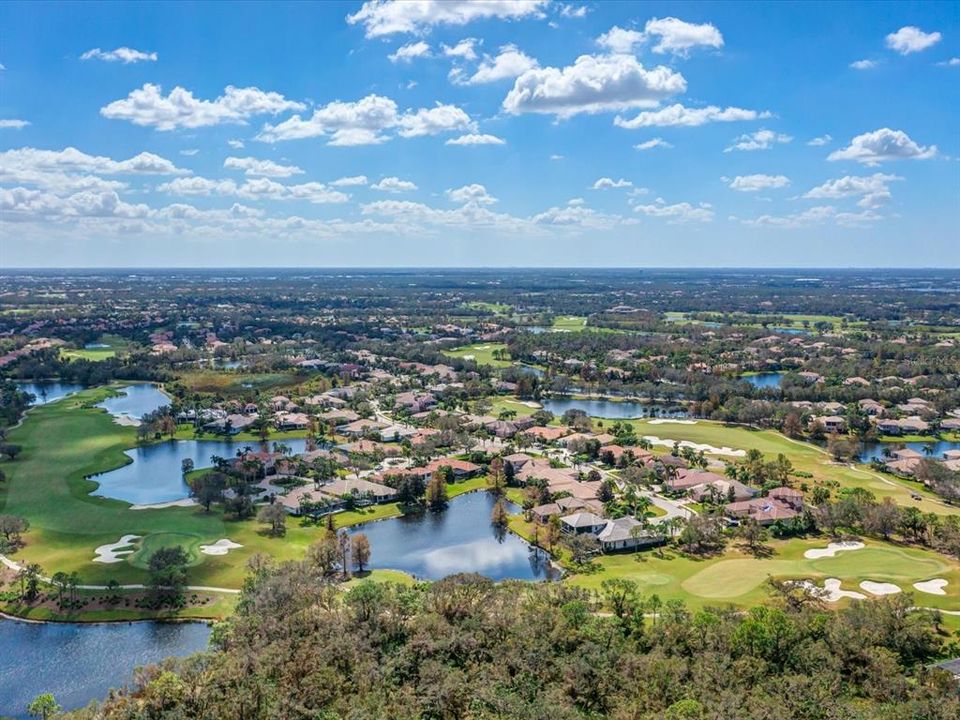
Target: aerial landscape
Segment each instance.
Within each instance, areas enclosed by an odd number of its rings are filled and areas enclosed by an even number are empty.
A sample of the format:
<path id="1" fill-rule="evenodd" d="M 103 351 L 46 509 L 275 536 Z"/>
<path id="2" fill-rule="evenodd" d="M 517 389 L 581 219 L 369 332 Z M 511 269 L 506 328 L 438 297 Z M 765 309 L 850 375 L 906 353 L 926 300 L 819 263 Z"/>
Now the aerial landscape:
<path id="1" fill-rule="evenodd" d="M 957 720 L 960 710 L 960 3 L 659 3 L 535 0 L 371 0 L 317 3 L 0 3 L 0 718 L 139 719 L 470 720 Z"/>

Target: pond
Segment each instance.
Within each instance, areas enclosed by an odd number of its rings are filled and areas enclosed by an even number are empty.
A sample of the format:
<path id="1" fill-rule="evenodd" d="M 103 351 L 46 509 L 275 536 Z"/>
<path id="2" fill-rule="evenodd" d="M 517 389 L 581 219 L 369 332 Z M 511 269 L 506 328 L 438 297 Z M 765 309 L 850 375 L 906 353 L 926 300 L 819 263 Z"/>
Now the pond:
<path id="1" fill-rule="evenodd" d="M 592 417 L 607 419 L 625 419 L 649 417 L 686 417 L 688 413 L 682 408 L 664 406 L 633 401 L 619 401 L 600 399 L 548 398 L 541 401 L 544 409 L 558 416 L 562 416 L 567 410 L 582 410 Z"/>
<path id="2" fill-rule="evenodd" d="M 157 662 L 169 656 L 184 656 L 206 649 L 211 628 L 204 623 L 162 623 L 146 622 L 99 624 L 63 623 L 28 623 L 0 618 L 0 717 L 27 718 L 26 706 L 37 695 L 50 691 L 64 709 L 76 709 L 105 696 L 110 688 L 121 686 L 130 680 L 135 667 Z"/>
<path id="3" fill-rule="evenodd" d="M 92 478 L 101 486 L 92 494 L 121 500 L 135 504 L 151 504 L 172 502 L 189 497 L 189 489 L 182 476 L 182 461 L 187 458 L 192 459 L 196 468 L 211 466 L 211 456 L 234 458 L 238 450 L 248 447 L 258 450 L 262 449 L 261 443 L 248 441 L 218 440 L 183 440 L 165 442 L 134 448 L 124 452 L 133 462 Z M 306 448 L 306 439 L 291 439 L 282 441 L 295 453 L 303 453 Z"/>
<path id="4" fill-rule="evenodd" d="M 123 417 L 138 420 L 144 416 L 162 407 L 170 405 L 171 401 L 157 386 L 151 383 L 138 383 L 124 387 L 119 390 L 122 394 L 105 400 L 96 406 L 106 409 L 111 415 L 119 418 Z"/>
<path id="5" fill-rule="evenodd" d="M 444 512 L 415 514 L 366 524 L 350 530 L 351 534 L 363 532 L 370 539 L 372 568 L 401 570 L 421 579 L 436 580 L 455 573 L 472 572 L 481 574 L 494 580 L 513 579 L 533 580 L 556 579 L 560 575 L 550 564 L 547 554 L 534 548 L 514 534 L 498 530 L 491 525 L 490 518 L 495 499 L 488 492 L 473 492 L 453 498 Z M 522 509 L 508 502 L 508 513 L 519 513 Z"/>
<path id="6" fill-rule="evenodd" d="M 532 376 L 534 377 L 543 378 L 545 374 L 543 369 L 538 367 L 524 364 L 517 365 L 517 367 L 520 373 Z"/>
<path id="7" fill-rule="evenodd" d="M 41 405 L 51 403 L 61 399 L 66 396 L 83 390 L 85 386 L 75 383 L 63 382 L 56 380 L 42 380 L 34 382 L 16 382 L 16 385 L 22 390 L 36 396 L 31 405 Z"/>
<path id="8" fill-rule="evenodd" d="M 783 377 L 787 373 L 781 372 L 764 372 L 751 375 L 740 376 L 740 380 L 744 381 L 759 389 L 779 388 Z"/>
<path id="9" fill-rule="evenodd" d="M 860 462 L 869 463 L 874 459 L 882 461 L 888 459 L 884 454 L 884 448 L 889 448 L 892 452 L 894 448 L 901 445 L 926 455 L 924 448 L 932 448 L 929 458 L 942 460 L 945 452 L 952 450 L 960 450 L 960 442 L 950 441 L 938 441 L 931 438 L 931 442 L 916 442 L 896 443 L 882 442 L 864 443 L 860 458 Z"/>

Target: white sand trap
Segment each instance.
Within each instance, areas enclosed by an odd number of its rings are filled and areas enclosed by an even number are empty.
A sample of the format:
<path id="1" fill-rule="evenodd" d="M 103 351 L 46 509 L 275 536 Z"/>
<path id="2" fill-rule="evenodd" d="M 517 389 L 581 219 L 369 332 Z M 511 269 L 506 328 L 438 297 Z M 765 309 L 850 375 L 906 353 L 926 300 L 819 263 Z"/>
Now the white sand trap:
<path id="1" fill-rule="evenodd" d="M 671 424 L 692 425 L 696 425 L 698 421 L 694 420 L 674 419 L 657 419 L 649 420 L 647 424 L 654 425 Z"/>
<path id="2" fill-rule="evenodd" d="M 891 583 L 884 583 L 869 581 L 864 581 L 860 583 L 860 588 L 876 596 L 895 594 L 902 592 L 901 588 L 895 584 Z"/>
<path id="3" fill-rule="evenodd" d="M 945 587 L 949 584 L 947 580 L 938 578 L 926 581 L 914 583 L 913 587 L 917 590 L 924 593 L 943 596 L 946 595 Z"/>
<path id="4" fill-rule="evenodd" d="M 122 536 L 118 542 L 100 546 L 95 549 L 95 557 L 93 561 L 108 564 L 123 562 L 123 556 L 134 553 L 134 549 L 119 550 L 132 544 L 133 541 L 140 539 L 140 536 L 130 534 Z"/>
<path id="5" fill-rule="evenodd" d="M 747 453 L 741 449 L 733 449 L 725 446 L 720 448 L 705 444 L 699 444 L 688 441 L 680 441 L 679 446 L 693 449 L 695 451 L 701 451 L 708 454 L 712 454 L 725 455 L 735 457 L 744 457 Z M 644 436 L 644 439 L 654 445 L 673 447 L 676 441 L 669 439 L 664 439 L 654 436 Z"/>
<path id="6" fill-rule="evenodd" d="M 147 504 L 135 504 L 130 506 L 129 510 L 143 510 L 160 509 L 172 507 L 189 507 L 197 505 L 197 502 L 191 498 L 183 498 L 183 499 L 161 503 Z"/>
<path id="7" fill-rule="evenodd" d="M 857 591 L 846 591 L 841 589 L 841 580 L 834 578 L 829 578 L 824 581 L 824 588 L 827 592 L 826 599 L 830 602 L 836 602 L 843 598 L 848 598 L 862 600 L 867 597 Z"/>
<path id="8" fill-rule="evenodd" d="M 845 541 L 843 542 L 831 543 L 825 548 L 816 548 L 805 551 L 804 556 L 807 559 L 816 559 L 828 557 L 833 557 L 839 552 L 843 551 L 858 550 L 866 547 L 862 542 L 854 541 Z"/>
<path id="9" fill-rule="evenodd" d="M 469 354 L 463 356 L 464 361 L 465 360 L 472 361 L 476 359 L 475 355 Z"/>
<path id="10" fill-rule="evenodd" d="M 825 600 L 832 603 L 838 602 L 841 598 L 847 598 L 859 600 L 863 600 L 867 597 L 859 592 L 851 591 L 846 591 L 841 589 L 841 580 L 834 578 L 829 578 L 824 581 L 824 586 L 822 589 L 814 583 L 808 580 L 800 582 L 799 585 L 820 596 Z"/>
<path id="11" fill-rule="evenodd" d="M 137 427 L 141 424 L 139 420 L 130 416 L 126 414 L 122 414 L 114 416 L 114 422 L 119 425 L 124 426 Z"/>
<path id="12" fill-rule="evenodd" d="M 538 409 L 542 407 L 542 405 L 534 401 L 515 401 L 519 404 L 529 408 L 533 408 Z"/>
<path id="13" fill-rule="evenodd" d="M 221 539 L 210 545 L 201 545 L 199 548 L 201 553 L 214 556 L 221 556 L 225 555 L 231 550 L 241 548 L 243 546 L 227 539 Z"/>

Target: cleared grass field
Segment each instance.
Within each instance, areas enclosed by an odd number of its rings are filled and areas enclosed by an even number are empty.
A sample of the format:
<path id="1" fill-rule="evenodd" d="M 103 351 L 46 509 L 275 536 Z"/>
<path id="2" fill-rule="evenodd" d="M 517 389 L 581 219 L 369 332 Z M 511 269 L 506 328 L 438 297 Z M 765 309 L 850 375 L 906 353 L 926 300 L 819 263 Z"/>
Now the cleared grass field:
<path id="1" fill-rule="evenodd" d="M 454 357 L 469 360 L 473 360 L 481 365 L 488 365 L 496 367 L 506 367 L 514 364 L 509 359 L 506 349 L 506 345 L 501 343 L 479 343 L 444 351 L 443 354 L 449 357 Z M 494 357 L 494 351 L 502 352 L 504 356 L 500 359 Z"/>
<path id="2" fill-rule="evenodd" d="M 603 580 L 613 577 L 627 578 L 636 581 L 644 593 L 657 593 L 663 600 L 680 599 L 695 607 L 728 603 L 746 607 L 763 601 L 768 595 L 765 585 L 768 577 L 780 579 L 808 579 L 821 584 L 828 577 L 842 580 L 842 589 L 863 592 L 858 584 L 865 580 L 896 583 L 904 592 L 912 592 L 918 605 L 954 610 L 960 609 L 960 565 L 939 554 L 870 540 L 865 549 L 838 553 L 835 557 L 812 560 L 803 557 L 806 550 L 825 547 L 829 539 L 815 538 L 771 542 L 772 557 L 756 558 L 735 547 L 719 557 L 703 559 L 690 558 L 670 551 L 601 556 L 595 560 L 596 571 L 570 577 L 568 583 L 599 591 Z M 915 591 L 912 583 L 940 577 L 948 581 L 946 595 L 941 596 Z"/>
<path id="3" fill-rule="evenodd" d="M 61 349 L 60 356 L 64 359 L 82 359 L 96 362 L 115 357 L 117 353 L 127 349 L 128 345 L 127 341 L 120 337 L 115 335 L 104 335 L 93 345 L 102 345 L 105 347 L 94 347 L 78 349 L 73 349 L 67 348 Z"/>

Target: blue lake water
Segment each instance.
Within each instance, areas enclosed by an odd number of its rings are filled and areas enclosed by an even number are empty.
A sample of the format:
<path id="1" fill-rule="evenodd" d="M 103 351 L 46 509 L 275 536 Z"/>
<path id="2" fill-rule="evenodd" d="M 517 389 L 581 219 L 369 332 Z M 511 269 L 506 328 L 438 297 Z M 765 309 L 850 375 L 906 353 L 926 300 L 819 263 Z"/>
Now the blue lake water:
<path id="1" fill-rule="evenodd" d="M 766 372 L 753 375 L 740 376 L 740 379 L 751 384 L 755 387 L 763 389 L 770 388 L 779 388 L 782 380 L 785 374 L 784 372 Z"/>
<path id="2" fill-rule="evenodd" d="M 105 400 L 96 406 L 103 408 L 116 417 L 125 416 L 135 419 L 140 419 L 145 415 L 165 406 L 170 405 L 171 401 L 158 387 L 150 383 L 138 383 L 121 388 L 122 394 Z"/>
<path id="3" fill-rule="evenodd" d="M 559 574 L 549 563 L 545 553 L 535 549 L 518 536 L 494 528 L 489 521 L 495 498 L 487 492 L 473 492 L 452 499 L 446 510 L 440 513 L 424 513 L 370 523 L 350 529 L 351 534 L 361 532 L 367 535 L 371 548 L 370 568 L 401 570 L 422 579 L 439 579 L 451 574 L 474 571 L 495 580 L 512 579 L 537 580 L 557 578 Z M 520 513 L 520 507 L 508 503 L 509 513 Z"/>
<path id="4" fill-rule="evenodd" d="M 83 390 L 85 386 L 78 384 L 54 380 L 47 381 L 27 382 L 16 382 L 20 389 L 35 395 L 32 405 L 41 405 L 53 402 L 69 395 Z"/>
<path id="5" fill-rule="evenodd" d="M 258 442 L 222 440 L 180 440 L 147 445 L 124 451 L 134 462 L 91 478 L 101 485 L 93 494 L 121 500 L 135 504 L 149 504 L 171 502 L 189 497 L 189 489 L 182 477 L 182 461 L 187 458 L 192 459 L 196 468 L 212 466 L 211 456 L 233 458 L 239 450 L 248 447 L 257 450 L 273 448 L 273 444 L 268 442 L 269 448 L 265 448 Z M 292 439 L 282 441 L 296 453 L 304 452 L 306 448 L 306 439 Z"/>
<path id="6" fill-rule="evenodd" d="M 935 441 L 931 443 L 917 442 L 907 442 L 901 444 L 920 453 L 925 453 L 924 447 L 932 448 L 932 453 L 928 456 L 932 459 L 942 460 L 944 453 L 950 450 L 960 450 L 960 442 L 948 441 Z M 860 456 L 860 462 L 868 463 L 875 459 L 883 461 L 887 459 L 883 453 L 884 447 L 894 450 L 894 443 L 888 443 L 876 442 L 874 443 L 865 443 Z"/>
<path id="7" fill-rule="evenodd" d="M 598 399 L 549 398 L 540 401 L 544 408 L 555 415 L 560 416 L 569 410 L 582 410 L 592 417 L 607 419 L 626 419 L 648 417 L 685 417 L 688 413 L 681 408 L 671 408 L 659 405 L 654 405 L 632 401 L 618 401 Z"/>
<path id="8" fill-rule="evenodd" d="M 54 623 L 29 623 L 0 619 L 0 717 L 27 718 L 26 706 L 37 695 L 50 691 L 64 709 L 77 709 L 105 696 L 110 688 L 122 686 L 130 680 L 135 667 L 154 663 L 170 656 L 186 656 L 206 649 L 211 627 L 202 623 L 155 623 L 149 622 L 101 624 Z"/>
<path id="9" fill-rule="evenodd" d="M 545 374 L 543 370 L 537 367 L 523 364 L 518 366 L 519 372 L 539 378 L 543 378 Z"/>

